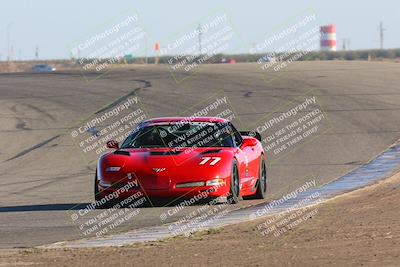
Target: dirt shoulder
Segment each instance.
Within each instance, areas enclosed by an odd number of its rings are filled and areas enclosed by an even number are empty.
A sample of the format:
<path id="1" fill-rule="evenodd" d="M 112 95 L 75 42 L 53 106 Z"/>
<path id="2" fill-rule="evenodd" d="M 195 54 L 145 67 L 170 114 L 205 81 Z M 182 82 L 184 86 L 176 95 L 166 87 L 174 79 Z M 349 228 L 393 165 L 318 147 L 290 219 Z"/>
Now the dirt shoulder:
<path id="1" fill-rule="evenodd" d="M 51 266 L 124 266 L 128 264 L 134 266 L 270 266 L 294 265 L 321 266 L 331 265 L 340 266 L 360 265 L 365 266 L 397 266 L 400 261 L 400 215 L 398 207 L 400 196 L 400 173 L 375 185 L 338 197 L 309 210 L 304 214 L 310 214 L 305 220 L 279 236 L 273 233 L 262 235 L 266 219 L 230 226 L 223 229 L 213 230 L 197 234 L 188 238 L 179 237 L 159 242 L 153 242 L 118 248 L 80 249 L 64 249 L 40 250 L 36 249 L 22 250 L 4 250 L 0 252 L 0 266 L 26 265 Z"/>

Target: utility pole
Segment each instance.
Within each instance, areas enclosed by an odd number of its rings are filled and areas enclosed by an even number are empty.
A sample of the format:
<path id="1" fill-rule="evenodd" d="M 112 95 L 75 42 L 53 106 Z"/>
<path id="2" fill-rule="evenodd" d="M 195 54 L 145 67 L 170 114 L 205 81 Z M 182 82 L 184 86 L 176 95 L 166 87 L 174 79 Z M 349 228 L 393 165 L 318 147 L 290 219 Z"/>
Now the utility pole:
<path id="1" fill-rule="evenodd" d="M 14 57 L 14 47 L 15 46 L 11 45 L 10 50 L 10 57 L 9 55 L 10 59 L 11 61 Z"/>
<path id="2" fill-rule="evenodd" d="M 148 64 L 148 57 L 147 42 L 147 33 L 145 33 L 145 38 L 144 36 L 145 42 L 145 64 Z"/>
<path id="3" fill-rule="evenodd" d="M 40 47 L 36 46 L 35 55 L 35 59 L 38 60 L 39 58 L 39 48 Z"/>
<path id="4" fill-rule="evenodd" d="M 7 61 L 10 61 L 10 35 L 11 27 L 13 23 L 11 21 L 7 26 Z"/>
<path id="5" fill-rule="evenodd" d="M 350 50 L 350 39 L 348 38 L 343 38 L 342 41 L 342 49 L 343 51 Z"/>
<path id="6" fill-rule="evenodd" d="M 202 33 L 202 29 L 200 23 L 197 29 L 198 31 L 198 41 L 199 51 L 199 55 L 203 54 L 202 53 L 202 47 L 201 45 L 202 41 L 201 43 Z"/>
<path id="7" fill-rule="evenodd" d="M 384 33 L 384 31 L 387 30 L 383 28 L 383 23 L 384 22 L 380 21 L 379 29 L 380 35 L 380 48 L 382 51 L 383 47 Z"/>

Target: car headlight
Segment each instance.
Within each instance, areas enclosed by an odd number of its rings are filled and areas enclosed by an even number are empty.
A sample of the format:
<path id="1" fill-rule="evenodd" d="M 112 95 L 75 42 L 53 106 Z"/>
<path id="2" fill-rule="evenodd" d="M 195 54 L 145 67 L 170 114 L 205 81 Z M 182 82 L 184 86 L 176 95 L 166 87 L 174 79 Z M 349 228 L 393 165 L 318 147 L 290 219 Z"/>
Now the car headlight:
<path id="1" fill-rule="evenodd" d="M 205 184 L 205 182 L 190 182 L 188 183 L 181 183 L 176 185 L 176 188 L 182 188 L 197 187 L 204 186 Z"/>

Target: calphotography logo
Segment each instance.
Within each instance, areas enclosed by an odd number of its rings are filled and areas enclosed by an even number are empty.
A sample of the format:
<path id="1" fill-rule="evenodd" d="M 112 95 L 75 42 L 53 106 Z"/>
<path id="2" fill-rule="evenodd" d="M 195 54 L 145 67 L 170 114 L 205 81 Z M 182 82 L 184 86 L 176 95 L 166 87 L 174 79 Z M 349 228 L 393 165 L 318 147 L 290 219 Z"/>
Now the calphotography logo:
<path id="1" fill-rule="evenodd" d="M 241 45 L 241 41 L 231 22 L 230 16 L 224 10 L 203 18 L 196 23 L 189 23 L 192 27 L 181 30 L 178 34 L 165 41 L 165 45 L 161 47 L 160 52 L 161 56 L 165 57 L 173 79 L 178 83 L 182 82 L 197 72 L 202 65 L 216 63 L 224 63 L 226 60 L 219 55 L 227 53 Z"/>
<path id="2" fill-rule="evenodd" d="M 312 89 L 304 95 L 295 97 L 291 102 L 285 103 L 277 110 L 271 113 L 258 121 L 256 125 L 252 126 L 253 132 L 257 132 L 262 136 L 261 143 L 270 159 L 270 163 L 275 163 L 283 157 L 300 149 L 307 145 L 312 141 L 331 130 L 333 127 L 326 113 L 315 95 L 313 95 Z"/>
<path id="3" fill-rule="evenodd" d="M 102 25 L 96 29 L 87 36 L 85 36 L 79 41 L 74 43 L 70 51 L 72 56 L 77 62 L 81 68 L 81 72 L 87 81 L 93 81 L 109 71 L 113 65 L 124 64 L 131 60 L 134 54 L 146 52 L 146 40 L 148 37 L 144 27 L 140 20 L 139 15 L 135 10 L 122 13 L 121 17 L 116 18 L 107 25 Z M 94 76 L 89 74 L 91 73 L 98 73 Z"/>
<path id="4" fill-rule="evenodd" d="M 266 82 L 270 82 L 279 77 L 285 74 L 285 69 L 294 62 L 302 59 L 307 56 L 310 52 L 316 51 L 319 47 L 320 31 L 318 24 L 318 19 L 317 15 L 313 9 L 307 9 L 286 20 L 285 23 L 280 24 L 274 31 L 265 35 L 265 39 L 257 43 L 256 42 L 249 52 L 257 56 L 257 64 L 263 73 L 262 77 Z"/>
<path id="5" fill-rule="evenodd" d="M 148 118 L 145 108 L 138 97 L 124 97 L 123 101 L 119 100 L 115 101 L 91 115 L 87 118 L 77 123 L 75 122 L 73 127 L 70 127 L 72 140 L 88 164 L 90 164 L 98 159 L 99 155 L 104 154 L 110 148 L 118 148 L 120 143 L 124 141 L 137 127 L 142 122 Z"/>

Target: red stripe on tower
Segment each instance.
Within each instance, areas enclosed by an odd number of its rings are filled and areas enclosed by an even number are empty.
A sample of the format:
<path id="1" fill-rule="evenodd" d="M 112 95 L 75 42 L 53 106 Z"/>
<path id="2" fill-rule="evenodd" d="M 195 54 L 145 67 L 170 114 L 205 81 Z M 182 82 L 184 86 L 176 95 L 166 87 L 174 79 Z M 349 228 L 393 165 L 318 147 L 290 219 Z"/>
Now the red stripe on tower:
<path id="1" fill-rule="evenodd" d="M 336 51 L 336 29 L 335 25 L 331 24 L 329 25 L 321 26 L 320 29 L 320 46 L 322 51 Z"/>

